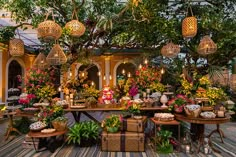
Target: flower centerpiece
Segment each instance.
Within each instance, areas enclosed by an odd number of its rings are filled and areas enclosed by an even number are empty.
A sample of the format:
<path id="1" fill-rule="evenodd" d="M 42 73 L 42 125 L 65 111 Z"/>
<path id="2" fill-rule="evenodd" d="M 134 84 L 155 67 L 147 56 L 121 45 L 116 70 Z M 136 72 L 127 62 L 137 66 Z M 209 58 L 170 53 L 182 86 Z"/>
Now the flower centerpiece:
<path id="1" fill-rule="evenodd" d="M 172 99 L 168 101 L 168 108 L 170 111 L 174 111 L 173 110 L 178 113 L 182 113 L 184 111 L 184 107 L 185 105 L 193 103 L 192 100 L 188 99 L 185 95 L 178 94 L 175 98 L 172 98 Z"/>
<path id="2" fill-rule="evenodd" d="M 102 95 L 103 93 L 102 98 L 103 102 L 106 104 L 111 104 L 111 102 L 113 99 L 113 95 L 114 93 L 109 86 L 105 86 L 103 90 L 102 91 Z"/>
<path id="3" fill-rule="evenodd" d="M 137 102 L 134 100 L 130 100 L 126 102 L 125 105 L 124 111 L 129 112 L 127 113 L 131 114 L 131 117 L 139 119 L 143 117 L 140 116 L 141 113 L 140 108 L 141 108 L 141 104 Z"/>
<path id="4" fill-rule="evenodd" d="M 133 99 L 136 99 L 134 97 L 138 94 L 138 88 L 135 84 L 130 88 L 129 93 L 129 95 L 134 98 Z"/>
<path id="5" fill-rule="evenodd" d="M 122 120 L 122 116 L 121 115 L 117 115 L 113 114 L 105 118 L 102 122 L 101 127 L 105 128 L 108 132 L 112 132 L 113 133 L 118 131 L 121 125 Z"/>

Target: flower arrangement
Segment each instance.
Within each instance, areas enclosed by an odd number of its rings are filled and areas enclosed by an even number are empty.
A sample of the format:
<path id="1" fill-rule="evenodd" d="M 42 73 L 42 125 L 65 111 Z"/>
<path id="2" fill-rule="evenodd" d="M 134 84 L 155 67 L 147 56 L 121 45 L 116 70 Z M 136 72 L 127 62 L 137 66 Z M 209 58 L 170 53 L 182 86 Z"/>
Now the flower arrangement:
<path id="1" fill-rule="evenodd" d="M 121 99 L 122 97 L 126 95 L 125 89 L 125 85 L 127 81 L 126 79 L 122 78 L 123 79 L 118 79 L 117 85 L 118 86 L 114 87 L 114 95 L 117 99 Z"/>
<path id="2" fill-rule="evenodd" d="M 176 97 L 168 101 L 168 110 L 172 111 L 173 110 L 178 113 L 182 113 L 184 109 L 184 107 L 185 105 L 193 103 L 192 100 L 188 99 L 185 95 L 178 94 Z"/>
<path id="3" fill-rule="evenodd" d="M 159 92 L 158 91 L 162 93 L 163 92 L 165 91 L 165 86 L 161 83 L 158 81 L 154 81 L 150 83 L 150 89 L 155 92 Z"/>
<path id="4" fill-rule="evenodd" d="M 37 97 L 41 99 L 41 100 L 46 99 L 50 99 L 57 93 L 54 86 L 50 85 L 46 85 L 41 88 L 38 88 L 36 93 Z"/>
<path id="5" fill-rule="evenodd" d="M 132 100 L 130 100 L 126 102 L 125 105 L 125 109 L 123 109 L 131 114 L 136 115 L 138 115 L 142 112 L 140 111 L 141 105 L 136 102 Z"/>
<path id="6" fill-rule="evenodd" d="M 33 94 L 22 93 L 20 96 L 20 100 L 19 98 L 18 103 L 23 105 L 22 109 L 23 108 L 32 107 L 34 102 L 35 102 L 35 100 L 36 96 Z"/>
<path id="7" fill-rule="evenodd" d="M 101 126 L 103 128 L 107 128 L 105 129 L 109 130 L 109 128 L 115 128 L 117 129 L 113 132 L 118 131 L 119 127 L 120 128 L 122 120 L 122 116 L 121 115 L 117 115 L 113 114 L 107 117 L 102 121 Z"/>
<path id="8" fill-rule="evenodd" d="M 135 79 L 140 90 L 145 91 L 145 89 L 150 88 L 150 84 L 155 81 L 158 81 L 158 83 L 161 79 L 161 75 L 159 75 L 159 72 L 157 68 L 153 67 L 151 67 L 146 64 L 147 65 L 145 65 L 141 68 L 136 71 L 136 75 Z"/>
<path id="9" fill-rule="evenodd" d="M 62 107 L 63 106 L 55 105 L 50 105 L 42 108 L 40 108 L 40 112 L 37 115 L 38 121 L 41 121 L 48 125 L 52 122 L 50 121 L 52 121 L 58 117 L 64 116 L 63 115 L 64 111 Z"/>
<path id="10" fill-rule="evenodd" d="M 226 100 L 227 95 L 226 94 L 223 90 L 224 89 L 213 87 L 209 87 L 206 92 L 206 95 L 209 100 L 210 105 L 215 105 L 216 102 L 220 100 L 222 101 Z"/>
<path id="11" fill-rule="evenodd" d="M 102 99 L 105 104 L 107 104 L 111 103 L 112 98 L 113 100 L 113 95 L 114 93 L 109 86 L 105 86 L 103 90 L 102 89 L 103 96 L 102 94 Z"/>
<path id="12" fill-rule="evenodd" d="M 134 85 L 130 88 L 129 93 L 129 95 L 132 97 L 136 95 L 137 93 L 138 95 L 138 87 L 135 85 Z"/>
<path id="13" fill-rule="evenodd" d="M 99 99 L 98 98 L 100 91 L 95 88 L 95 86 L 87 86 L 85 89 L 84 87 L 83 94 L 85 97 L 94 97 L 95 99 Z"/>

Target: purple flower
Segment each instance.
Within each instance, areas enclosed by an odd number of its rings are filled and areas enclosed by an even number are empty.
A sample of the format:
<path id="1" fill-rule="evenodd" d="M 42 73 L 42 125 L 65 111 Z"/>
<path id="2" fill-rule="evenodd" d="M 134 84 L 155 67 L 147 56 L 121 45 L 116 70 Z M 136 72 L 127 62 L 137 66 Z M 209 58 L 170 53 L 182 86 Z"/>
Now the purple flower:
<path id="1" fill-rule="evenodd" d="M 137 94 L 138 94 L 138 87 L 134 85 L 134 87 L 133 85 L 129 91 L 129 95 L 133 97 L 134 96 Z"/>

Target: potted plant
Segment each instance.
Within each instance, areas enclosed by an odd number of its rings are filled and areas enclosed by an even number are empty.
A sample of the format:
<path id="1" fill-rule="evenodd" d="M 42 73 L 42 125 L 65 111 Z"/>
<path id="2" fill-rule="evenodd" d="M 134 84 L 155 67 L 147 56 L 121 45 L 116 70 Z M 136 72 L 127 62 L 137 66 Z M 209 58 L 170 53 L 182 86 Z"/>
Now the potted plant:
<path id="1" fill-rule="evenodd" d="M 86 121 L 78 123 L 74 124 L 70 129 L 69 127 L 68 138 L 68 142 L 69 144 L 72 143 L 77 145 L 81 147 L 87 147 L 91 146 L 96 143 L 99 136 L 99 126 L 96 122 L 92 121 Z"/>
<path id="2" fill-rule="evenodd" d="M 101 126 L 105 128 L 107 131 L 113 133 L 118 131 L 121 125 L 122 117 L 119 115 L 113 115 L 112 113 L 112 115 L 108 117 L 103 120 Z"/>
<path id="3" fill-rule="evenodd" d="M 159 153 L 172 153 L 173 151 L 173 146 L 170 142 L 170 140 L 172 137 L 172 132 L 167 130 L 161 130 L 157 132 L 156 140 L 155 138 L 157 144 L 157 148 L 156 148 Z"/>
<path id="4" fill-rule="evenodd" d="M 68 119 L 65 117 L 59 116 L 61 117 L 58 117 L 52 121 L 52 124 L 53 128 L 57 130 L 58 131 L 62 131 L 66 129 L 67 129 L 67 125 Z"/>

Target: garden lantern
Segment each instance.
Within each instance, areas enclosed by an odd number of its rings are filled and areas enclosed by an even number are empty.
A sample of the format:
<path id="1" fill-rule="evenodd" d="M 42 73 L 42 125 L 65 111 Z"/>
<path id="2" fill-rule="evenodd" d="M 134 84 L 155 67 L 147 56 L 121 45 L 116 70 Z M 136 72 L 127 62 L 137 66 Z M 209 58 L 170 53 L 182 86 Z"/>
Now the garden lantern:
<path id="1" fill-rule="evenodd" d="M 46 59 L 48 63 L 50 63 L 52 65 L 58 65 L 63 64 L 67 62 L 67 60 L 66 56 L 63 51 L 59 44 L 54 44 L 53 48 L 51 50 Z"/>
<path id="2" fill-rule="evenodd" d="M 49 65 L 47 61 L 46 62 L 46 57 L 43 53 L 39 53 L 39 54 L 36 58 L 33 64 L 33 67 L 40 69 L 44 69 L 48 67 Z"/>
<path id="3" fill-rule="evenodd" d="M 217 46 L 210 37 L 211 36 L 206 35 L 208 36 L 204 36 L 201 40 L 199 45 L 197 51 L 200 55 L 206 55 L 211 54 L 216 52 L 217 48 Z"/>
<path id="4" fill-rule="evenodd" d="M 24 54 L 24 42 L 20 39 L 19 39 L 13 38 L 15 39 L 11 39 L 9 42 L 9 52 L 11 56 L 23 56 Z"/>
<path id="5" fill-rule="evenodd" d="M 166 57 L 172 58 L 177 56 L 180 51 L 180 49 L 179 45 L 174 44 L 171 42 L 162 47 L 161 52 L 162 55 Z"/>

